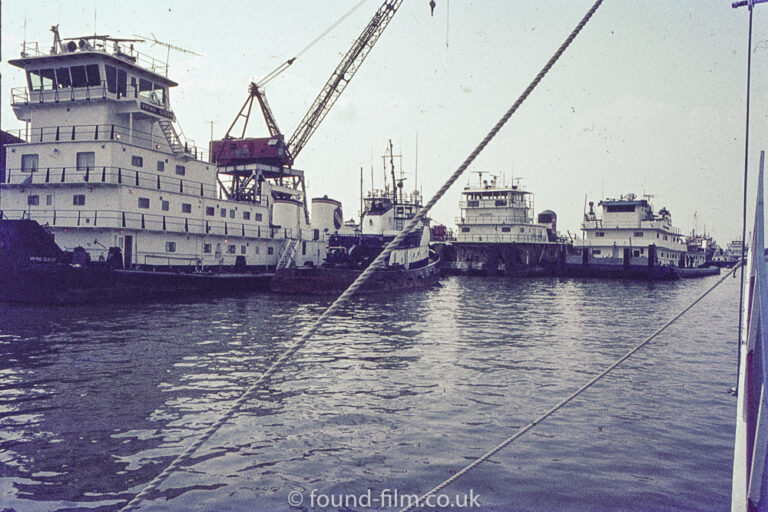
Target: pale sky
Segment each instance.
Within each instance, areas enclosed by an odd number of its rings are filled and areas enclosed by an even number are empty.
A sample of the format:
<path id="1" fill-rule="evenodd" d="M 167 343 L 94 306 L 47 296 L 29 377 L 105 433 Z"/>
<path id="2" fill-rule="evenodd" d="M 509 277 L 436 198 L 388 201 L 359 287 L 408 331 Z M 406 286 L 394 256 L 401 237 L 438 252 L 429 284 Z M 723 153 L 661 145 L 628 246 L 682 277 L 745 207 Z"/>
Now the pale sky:
<path id="1" fill-rule="evenodd" d="M 721 245 L 740 237 L 742 192 L 748 10 L 731 8 L 730 0 L 607 0 L 545 80 L 469 170 L 522 178 L 521 185 L 535 193 L 535 213 L 549 208 L 558 214 L 560 231 L 578 232 L 585 200 L 595 201 L 628 193 L 653 194 L 654 208 L 668 207 L 675 225 L 684 232 L 705 227 Z M 593 0 L 439 0 L 432 18 L 428 0 L 406 0 L 349 86 L 297 159 L 295 166 L 306 171 L 309 197 L 327 195 L 343 201 L 345 219 L 358 215 L 360 167 L 364 168 L 365 190 L 370 188 L 372 164 L 376 188 L 383 185 L 382 156 L 390 138 L 403 158 L 407 190 L 414 187 L 418 135 L 418 187 L 430 197 L 510 106 L 591 5 Z M 248 82 L 257 80 L 294 55 L 354 6 L 358 0 L 114 1 L 39 0 L 3 3 L 2 60 L 18 58 L 23 39 L 51 47 L 50 25 L 58 23 L 63 38 L 95 33 L 123 37 L 154 34 L 158 39 L 203 54 L 203 58 L 171 51 L 169 77 L 181 84 L 171 92 L 171 104 L 185 133 L 206 149 L 213 120 L 215 138 L 221 138 L 246 99 Z M 288 138 L 340 60 L 382 1 L 370 0 L 266 87 L 266 93 L 280 128 Z M 760 148 L 768 148 L 768 3 L 755 8 L 753 42 L 751 172 L 755 177 Z M 22 128 L 10 110 L 10 88 L 25 86 L 21 72 L 2 62 L 2 129 Z M 465 176 L 432 211 L 433 220 L 453 227 Z M 259 112 L 253 113 L 247 135 L 257 137 L 268 133 Z M 146 43 L 137 49 L 164 60 L 166 49 Z M 754 201 L 755 179 L 749 186 L 750 206 Z"/>

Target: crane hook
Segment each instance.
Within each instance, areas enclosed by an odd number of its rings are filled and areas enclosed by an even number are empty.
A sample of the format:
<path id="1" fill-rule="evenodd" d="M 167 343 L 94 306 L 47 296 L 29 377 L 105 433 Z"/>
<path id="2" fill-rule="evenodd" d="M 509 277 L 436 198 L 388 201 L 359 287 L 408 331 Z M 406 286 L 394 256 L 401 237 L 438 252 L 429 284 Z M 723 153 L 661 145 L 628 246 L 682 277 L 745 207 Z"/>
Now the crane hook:
<path id="1" fill-rule="evenodd" d="M 435 15 L 434 14 L 434 11 L 436 4 L 435 0 L 430 0 L 429 7 L 430 5 L 431 12 L 431 16 Z"/>

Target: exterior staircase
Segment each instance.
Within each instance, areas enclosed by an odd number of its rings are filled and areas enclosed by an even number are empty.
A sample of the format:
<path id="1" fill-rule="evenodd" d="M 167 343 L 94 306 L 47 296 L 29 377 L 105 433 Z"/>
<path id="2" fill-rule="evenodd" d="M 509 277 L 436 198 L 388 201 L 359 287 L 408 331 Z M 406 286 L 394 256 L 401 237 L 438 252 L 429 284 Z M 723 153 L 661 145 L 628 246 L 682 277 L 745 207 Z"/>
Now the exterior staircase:
<path id="1" fill-rule="evenodd" d="M 295 266 L 295 255 L 297 247 L 299 243 L 299 239 L 287 239 L 284 244 L 279 254 L 276 269 L 283 269 Z"/>
<path id="2" fill-rule="evenodd" d="M 185 146 L 182 144 L 181 139 L 171 121 L 165 120 L 159 120 L 158 123 L 173 153 L 178 154 L 185 152 Z"/>

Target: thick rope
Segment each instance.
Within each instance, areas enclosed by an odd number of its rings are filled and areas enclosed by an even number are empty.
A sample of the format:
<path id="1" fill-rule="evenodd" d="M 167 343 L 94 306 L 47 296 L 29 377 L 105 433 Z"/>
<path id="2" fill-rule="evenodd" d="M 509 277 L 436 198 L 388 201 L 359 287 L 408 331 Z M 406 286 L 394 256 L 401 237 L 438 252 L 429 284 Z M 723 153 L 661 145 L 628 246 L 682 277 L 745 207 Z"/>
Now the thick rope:
<path id="1" fill-rule="evenodd" d="M 171 474 L 175 471 L 225 423 L 245 404 L 254 392 L 260 389 L 263 383 L 300 349 L 323 323 L 329 317 L 352 297 L 352 296 L 376 270 L 384 266 L 393 250 L 412 232 L 436 203 L 458 179 L 532 92 L 589 20 L 604 0 L 597 0 L 578 25 L 516 101 L 459 167 L 421 210 L 342 294 L 311 324 L 306 328 L 299 338 L 232 404 L 229 409 L 167 467 L 151 481 L 131 500 L 122 508 L 121 512 L 133 510 Z"/>
<path id="2" fill-rule="evenodd" d="M 415 502 L 400 510 L 400 512 L 407 512 L 418 506 L 430 496 L 436 495 L 440 491 L 485 461 L 562 408 L 596 383 L 649 343 L 701 301 L 711 292 L 733 274 L 744 264 L 740 262 L 689 305 L 640 343 L 630 350 L 608 367 L 570 395 L 528 424 L 520 429 L 513 435 L 506 439 L 477 459 L 423 495 Z"/>

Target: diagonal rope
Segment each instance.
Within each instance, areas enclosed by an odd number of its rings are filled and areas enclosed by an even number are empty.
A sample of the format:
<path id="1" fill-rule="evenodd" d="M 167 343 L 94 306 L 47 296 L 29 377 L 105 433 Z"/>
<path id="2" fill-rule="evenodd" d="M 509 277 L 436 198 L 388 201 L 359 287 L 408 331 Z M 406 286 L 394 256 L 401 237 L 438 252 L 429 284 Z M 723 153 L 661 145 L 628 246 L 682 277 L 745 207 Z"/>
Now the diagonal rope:
<path id="1" fill-rule="evenodd" d="M 744 264 L 740 262 L 695 300 L 656 331 L 617 360 L 608 367 L 570 395 L 525 426 L 521 428 L 513 435 L 506 439 L 462 469 L 418 498 L 417 502 L 411 502 L 398 512 L 408 512 L 421 504 L 429 497 L 434 495 L 494 455 L 566 405 L 600 380 L 649 343 L 701 301 L 728 278 L 735 274 L 736 270 Z"/>
<path id="2" fill-rule="evenodd" d="M 391 253 L 416 227 L 425 218 L 427 213 L 457 180 L 506 123 L 537 86 L 593 15 L 604 0 L 597 0 L 577 26 L 515 102 L 473 151 L 420 211 L 343 293 L 311 324 L 303 332 L 267 370 L 231 405 L 229 409 L 167 467 L 150 482 L 119 511 L 124 512 L 133 510 L 156 489 L 169 475 L 175 471 L 223 425 L 237 413 L 255 391 L 259 390 L 264 382 L 298 351 L 303 347 L 324 321 L 349 300 L 352 296 L 375 271 L 385 265 Z"/>

